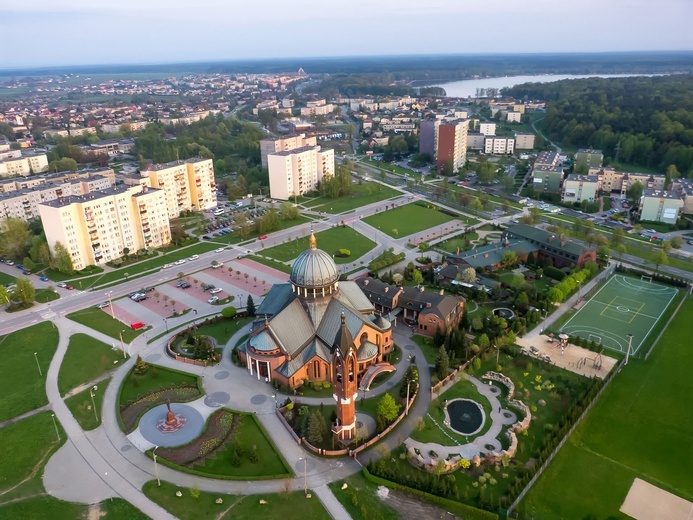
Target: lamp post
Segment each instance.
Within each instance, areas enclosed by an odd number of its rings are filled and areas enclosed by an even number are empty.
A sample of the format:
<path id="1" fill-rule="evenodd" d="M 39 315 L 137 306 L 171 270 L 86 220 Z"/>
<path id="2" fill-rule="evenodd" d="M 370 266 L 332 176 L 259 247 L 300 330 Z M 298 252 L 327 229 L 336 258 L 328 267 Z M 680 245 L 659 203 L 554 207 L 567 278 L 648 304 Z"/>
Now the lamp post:
<path id="1" fill-rule="evenodd" d="M 164 324 L 165 322 L 166 332 L 168 333 L 169 331 L 167 323 L 167 318 L 163 318 Z"/>
<path id="2" fill-rule="evenodd" d="M 306 457 L 302 457 L 297 460 L 301 461 L 301 459 L 304 463 L 304 494 L 307 495 L 307 459 Z"/>
<path id="3" fill-rule="evenodd" d="M 34 352 L 34 354 L 38 370 L 39 373 L 42 378 L 42 371 L 39 362 L 37 354 L 37 352 Z"/>
<path id="4" fill-rule="evenodd" d="M 628 364 L 631 348 L 633 336 L 634 335 L 629 333 L 628 336 L 629 340 L 627 352 L 625 361 L 624 366 Z"/>
<path id="5" fill-rule="evenodd" d="M 125 331 L 126 330 L 122 330 L 119 334 L 120 341 L 121 343 L 121 347 L 123 352 L 123 356 L 124 360 L 126 357 L 126 353 L 123 338 L 123 336 L 122 336 Z"/>
<path id="6" fill-rule="evenodd" d="M 155 474 L 157 479 L 157 483 L 160 488 L 160 480 L 158 472 L 157 459 L 156 450 L 157 450 L 159 446 L 155 446 L 154 450 L 153 451 L 153 457 L 155 470 Z"/>
<path id="7" fill-rule="evenodd" d="M 275 408 L 279 408 L 278 407 L 277 393 L 273 392 L 271 397 L 275 400 Z"/>
<path id="8" fill-rule="evenodd" d="M 111 312 L 112 318 L 113 319 L 115 320 L 114 311 L 111 298 L 112 291 L 109 291 L 104 294 L 108 297 L 109 307 Z"/>
<path id="9" fill-rule="evenodd" d="M 94 385 L 90 390 L 90 394 L 92 402 L 92 404 L 95 416 L 95 420 L 96 420 L 98 424 L 99 420 L 99 419 L 95 403 L 95 399 L 94 392 L 98 390 L 98 386 Z"/>
<path id="10" fill-rule="evenodd" d="M 55 418 L 55 414 L 51 414 L 51 415 L 54 425 L 57 437 L 58 442 L 59 441 L 61 440 L 60 435 Z"/>

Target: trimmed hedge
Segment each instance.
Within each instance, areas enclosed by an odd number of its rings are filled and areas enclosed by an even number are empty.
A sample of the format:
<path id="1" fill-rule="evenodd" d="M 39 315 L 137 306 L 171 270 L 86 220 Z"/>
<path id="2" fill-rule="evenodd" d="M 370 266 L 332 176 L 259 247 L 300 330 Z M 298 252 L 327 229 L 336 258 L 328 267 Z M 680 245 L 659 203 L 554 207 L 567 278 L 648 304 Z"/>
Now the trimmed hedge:
<path id="1" fill-rule="evenodd" d="M 466 520 L 498 520 L 499 516 L 494 513 L 476 508 L 468 505 L 444 498 L 416 489 L 393 482 L 371 474 L 365 466 L 362 469 L 363 474 L 366 479 L 376 484 L 399 490 L 439 506 L 454 514 L 458 515 Z"/>
<path id="2" fill-rule="evenodd" d="M 566 277 L 566 273 L 559 269 L 552 266 L 546 266 L 544 269 L 544 275 L 550 278 L 554 279 L 558 281 L 562 281 Z"/>

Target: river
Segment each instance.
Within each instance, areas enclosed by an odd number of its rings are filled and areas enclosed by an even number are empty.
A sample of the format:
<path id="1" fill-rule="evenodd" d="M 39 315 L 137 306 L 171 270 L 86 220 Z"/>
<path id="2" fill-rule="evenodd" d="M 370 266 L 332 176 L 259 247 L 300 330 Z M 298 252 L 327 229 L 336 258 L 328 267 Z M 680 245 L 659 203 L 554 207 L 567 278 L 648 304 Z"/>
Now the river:
<path id="1" fill-rule="evenodd" d="M 464 80 L 432 85 L 427 86 L 434 86 L 443 88 L 446 92 L 446 97 L 454 97 L 458 98 L 476 97 L 477 89 L 485 89 L 492 88 L 501 89 L 507 87 L 511 87 L 519 84 L 531 82 L 545 83 L 568 79 L 580 79 L 596 77 L 605 78 L 611 78 L 641 76 L 653 76 L 650 74 L 625 74 L 603 75 L 550 75 L 534 75 L 512 76 Z"/>

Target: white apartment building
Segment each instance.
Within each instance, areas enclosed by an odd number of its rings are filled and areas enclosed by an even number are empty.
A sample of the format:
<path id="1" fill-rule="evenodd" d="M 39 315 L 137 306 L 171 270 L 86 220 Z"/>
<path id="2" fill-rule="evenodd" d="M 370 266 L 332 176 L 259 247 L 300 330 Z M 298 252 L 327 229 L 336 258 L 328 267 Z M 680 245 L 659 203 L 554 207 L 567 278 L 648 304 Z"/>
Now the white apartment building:
<path id="1" fill-rule="evenodd" d="M 597 175 L 600 181 L 602 190 L 609 192 L 618 192 L 621 197 L 625 197 L 628 189 L 638 181 L 642 185 L 644 189 L 657 190 L 663 190 L 666 179 L 665 175 L 629 172 L 620 172 L 611 167 L 590 167 L 588 173 L 590 175 Z"/>
<path id="2" fill-rule="evenodd" d="M 301 195 L 317 189 L 319 182 L 326 176 L 334 175 L 335 170 L 334 155 L 334 150 L 330 149 L 321 150 L 320 146 L 307 146 L 287 151 L 281 151 L 268 155 L 268 162 L 270 186 L 270 196 L 275 199 L 288 200 L 292 197 Z"/>
<path id="3" fill-rule="evenodd" d="M 271 138 L 260 140 L 261 162 L 263 168 L 268 168 L 268 163 L 267 158 L 269 154 L 283 151 L 287 151 L 308 146 L 317 146 L 317 141 L 316 136 L 307 136 L 303 133 L 301 134 L 296 134 L 288 135 L 276 138 Z"/>
<path id="4" fill-rule="evenodd" d="M 519 112 L 506 112 L 506 117 L 508 122 L 511 122 L 520 123 L 522 114 Z"/>
<path id="5" fill-rule="evenodd" d="M 562 194 L 562 202 L 569 203 L 588 201 L 593 201 L 597 199 L 600 189 L 600 183 L 596 175 L 586 175 L 569 174 L 563 183 Z"/>
<path id="6" fill-rule="evenodd" d="M 70 196 L 39 204 L 39 211 L 49 247 L 53 250 L 57 242 L 63 244 L 71 255 L 75 269 L 82 269 L 89 265 L 101 264 L 122 257 L 124 248 L 134 251 L 143 249 L 159 247 L 169 244 L 171 239 L 167 205 L 163 191 L 140 186 L 117 186 L 100 192 L 79 196 Z"/>
<path id="7" fill-rule="evenodd" d="M 185 161 L 177 161 L 169 163 L 152 165 L 140 175 L 149 179 L 149 187 L 163 190 L 168 210 L 168 218 L 176 218 L 180 215 L 181 211 L 210 209 L 217 206 L 216 191 L 216 186 L 212 159 L 191 158 Z"/>
<path id="8" fill-rule="evenodd" d="M 300 115 L 303 117 L 312 117 L 320 115 L 327 115 L 331 114 L 334 110 L 334 104 L 323 104 L 325 105 L 309 106 L 300 108 Z"/>
<path id="9" fill-rule="evenodd" d="M 670 224 L 676 224 L 684 208 L 684 201 L 677 191 L 645 189 L 641 197 L 638 210 L 640 220 L 659 222 Z"/>
<path id="10" fill-rule="evenodd" d="M 515 137 L 508 137 L 486 136 L 484 142 L 484 153 L 489 154 L 510 154 L 514 153 Z"/>
<path id="11" fill-rule="evenodd" d="M 491 123 L 485 122 L 487 123 L 479 123 L 479 133 L 480 133 L 486 136 L 495 136 L 496 134 L 496 123 Z"/>

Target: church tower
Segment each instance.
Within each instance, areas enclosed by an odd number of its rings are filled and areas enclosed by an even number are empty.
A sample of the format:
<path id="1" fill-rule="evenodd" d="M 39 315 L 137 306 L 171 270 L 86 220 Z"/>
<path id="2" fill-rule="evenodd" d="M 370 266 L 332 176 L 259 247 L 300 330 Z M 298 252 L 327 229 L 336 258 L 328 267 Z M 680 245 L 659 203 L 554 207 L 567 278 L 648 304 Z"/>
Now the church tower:
<path id="1" fill-rule="evenodd" d="M 336 335 L 332 348 L 332 378 L 336 408 L 337 419 L 332 429 L 335 440 L 348 445 L 356 435 L 356 418 L 355 405 L 358 391 L 357 374 L 357 356 L 353 339 L 346 325 L 344 312 L 341 316 L 341 325 Z"/>

